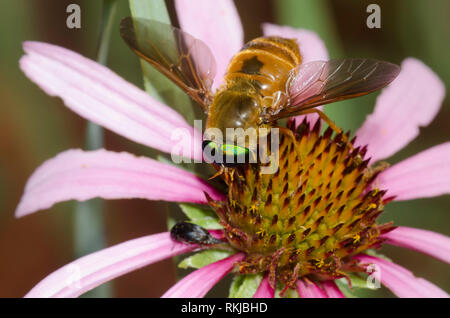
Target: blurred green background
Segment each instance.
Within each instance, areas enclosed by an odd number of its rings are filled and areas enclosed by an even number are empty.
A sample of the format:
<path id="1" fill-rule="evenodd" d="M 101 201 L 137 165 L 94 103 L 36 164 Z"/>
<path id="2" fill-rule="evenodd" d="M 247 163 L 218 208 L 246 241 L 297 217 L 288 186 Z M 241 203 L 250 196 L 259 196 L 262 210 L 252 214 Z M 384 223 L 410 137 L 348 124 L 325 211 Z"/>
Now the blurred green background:
<path id="1" fill-rule="evenodd" d="M 21 219 L 14 219 L 14 212 L 28 177 L 43 161 L 66 149 L 83 147 L 86 122 L 63 106 L 59 99 L 48 97 L 19 70 L 18 61 L 23 52 L 20 44 L 26 40 L 43 41 L 65 46 L 95 60 L 101 1 L 33 0 L 0 0 L 0 30 L 1 34 L 0 83 L 1 108 L 0 119 L 0 297 L 21 297 L 49 273 L 74 259 L 74 202 L 59 204 L 52 208 Z M 387 60 L 398 64 L 406 57 L 411 56 L 421 59 L 439 75 L 449 90 L 450 84 L 450 63 L 447 56 L 450 51 L 450 2 L 446 0 L 349 1 L 345 0 L 330 1 L 268 0 L 240 0 L 235 2 L 245 29 L 245 41 L 261 35 L 260 23 L 269 22 L 311 29 L 319 33 L 326 42 L 331 57 L 369 57 Z M 105 202 L 105 238 L 108 245 L 166 230 L 167 207 L 164 203 L 141 200 L 119 200 Z M 382 217 L 382 221 L 394 220 L 395 224 L 422 228 L 450 235 L 450 195 L 437 198 L 416 200 L 408 202 L 390 203 Z M 112 295 L 118 297 L 158 297 L 175 282 L 175 268 L 169 260 L 145 268 L 115 280 L 112 286 Z M 415 252 L 388 246 L 382 250 L 395 261 L 450 292 L 450 275 L 446 264 Z M 436 119 L 427 127 L 422 129 L 419 137 L 388 161 L 394 163 L 427 148 L 449 140 L 450 132 L 450 99 L 447 97 Z M 123 43 L 115 26 L 112 35 L 108 66 L 126 79 L 142 87 L 142 76 L 138 60 Z M 376 93 L 357 100 L 327 107 L 326 112 L 342 127 L 354 131 L 372 110 Z M 106 130 L 105 143 L 107 149 L 150 155 L 154 153 Z M 66 8 L 71 2 L 81 5 L 81 29 L 66 29 Z M 367 29 L 366 24 L 366 8 L 371 2 L 381 6 L 381 29 Z M 123 17 L 130 15 L 127 0 L 118 0 L 115 24 Z M 228 284 L 224 282 L 219 284 L 210 295 L 226 296 Z M 392 296 L 388 291 L 382 289 L 366 296 Z M 167 2 L 173 23 L 177 24 L 172 1 Z"/>

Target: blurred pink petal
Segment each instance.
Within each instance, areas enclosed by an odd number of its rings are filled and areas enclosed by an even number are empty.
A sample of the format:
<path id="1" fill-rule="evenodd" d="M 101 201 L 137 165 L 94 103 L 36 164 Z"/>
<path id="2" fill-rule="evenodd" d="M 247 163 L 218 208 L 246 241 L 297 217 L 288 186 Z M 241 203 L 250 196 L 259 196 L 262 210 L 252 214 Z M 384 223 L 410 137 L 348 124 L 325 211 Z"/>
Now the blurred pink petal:
<path id="1" fill-rule="evenodd" d="M 328 280 L 330 281 L 325 281 L 321 283 L 323 289 L 328 296 L 328 298 L 345 298 L 345 297 L 334 281 Z"/>
<path id="2" fill-rule="evenodd" d="M 302 57 L 302 64 L 314 61 L 325 61 L 329 60 L 327 49 L 324 42 L 322 40 L 315 32 L 304 29 L 297 29 L 287 26 L 281 26 L 268 23 L 264 23 L 262 26 L 264 36 L 277 36 L 297 39 Z M 310 124 L 314 124 L 319 117 L 317 114 L 309 114 L 305 115 L 295 116 L 296 124 L 300 124 L 305 116 Z"/>
<path id="3" fill-rule="evenodd" d="M 62 98 L 66 106 L 81 116 L 134 141 L 159 150 L 170 153 L 174 147 L 180 142 L 176 140 L 173 131 L 184 132 L 192 145 L 184 154 L 199 160 L 202 158 L 201 147 L 201 133 L 194 135 L 194 128 L 187 124 L 183 117 L 171 108 L 159 102 L 140 89 L 123 79 L 107 68 L 70 50 L 50 44 L 38 42 L 24 42 L 23 47 L 27 54 L 21 58 L 20 65 L 25 74 L 49 95 Z"/>
<path id="4" fill-rule="evenodd" d="M 387 239 L 386 243 L 418 251 L 429 255 L 448 263 L 450 263 L 450 237 L 430 231 L 402 226 L 395 229 L 381 236 Z"/>
<path id="5" fill-rule="evenodd" d="M 222 195 L 204 181 L 192 174 L 179 168 L 144 157 L 138 157 L 124 152 L 120 153 L 101 150 L 96 151 L 68 150 L 45 162 L 35 171 L 26 184 L 25 190 L 16 212 L 17 217 L 50 207 L 56 203 L 73 199 L 82 201 L 97 197 L 107 199 L 142 198 L 152 200 L 161 200 L 183 202 L 207 203 L 203 191 L 218 199 L 223 199 Z"/>
<path id="6" fill-rule="evenodd" d="M 318 286 L 317 284 L 309 280 L 305 280 L 299 279 L 297 282 L 297 288 L 299 295 L 300 298 L 328 298 L 328 296 L 323 289 Z"/>
<path id="7" fill-rule="evenodd" d="M 175 242 L 170 237 L 170 233 L 166 232 L 139 238 L 122 243 L 85 256 L 71 263 L 66 265 L 52 273 L 35 286 L 25 297 L 33 298 L 60 297 L 76 297 L 96 287 L 117 277 L 151 264 L 177 255 L 191 251 L 197 246 L 193 245 L 187 245 Z"/>
<path id="8" fill-rule="evenodd" d="M 244 35 L 241 22 L 236 8 L 232 0 L 210 1 L 212 0 L 197 0 L 194 2 L 187 0 L 176 0 L 175 5 L 179 22 L 182 30 L 187 32 L 206 43 L 214 54 L 217 65 L 217 70 L 214 82 L 213 89 L 217 88 L 222 84 L 222 80 L 228 65 L 233 55 L 237 53 L 242 48 Z"/>
<path id="9" fill-rule="evenodd" d="M 419 134 L 419 127 L 427 126 L 437 114 L 441 106 L 445 93 L 445 87 L 437 75 L 428 67 L 417 59 L 409 58 L 404 60 L 401 66 L 402 70 L 397 78 L 378 96 L 374 112 L 368 116 L 361 128 L 357 132 L 357 145 L 369 145 L 367 156 L 374 161 L 387 158 L 403 148 Z"/>
<path id="10" fill-rule="evenodd" d="M 273 24 L 268 23 L 264 23 L 262 26 L 264 36 L 280 36 L 280 37 L 297 39 L 302 57 L 302 63 L 307 63 L 313 61 L 325 61 L 329 60 L 327 49 L 324 43 L 320 37 L 314 32 L 309 30 L 303 29 L 297 29 L 287 26 L 281 26 Z"/>
<path id="11" fill-rule="evenodd" d="M 428 197 L 432 197 L 450 193 L 450 141 L 446 143 L 432 147 L 392 166 L 381 173 L 376 182 L 377 187 L 384 189 L 388 189 L 387 196 L 396 196 L 394 200 L 407 200 Z"/>
<path id="12" fill-rule="evenodd" d="M 275 290 L 271 287 L 267 276 L 265 276 L 261 282 L 258 288 L 253 297 L 254 298 L 274 298 L 275 292 Z"/>
<path id="13" fill-rule="evenodd" d="M 396 264 L 380 258 L 362 254 L 354 257 L 359 260 L 364 264 L 373 264 L 378 266 L 379 273 L 378 274 L 382 284 L 392 291 L 396 296 L 404 298 L 448 298 L 449 295 L 444 291 L 438 287 L 424 279 L 415 277 L 410 271 Z"/>
<path id="14" fill-rule="evenodd" d="M 246 256 L 242 253 L 238 253 L 221 260 L 203 267 L 186 276 L 169 289 L 161 298 L 199 298 L 204 297 L 211 288 L 232 270 L 235 263 L 241 260 Z"/>

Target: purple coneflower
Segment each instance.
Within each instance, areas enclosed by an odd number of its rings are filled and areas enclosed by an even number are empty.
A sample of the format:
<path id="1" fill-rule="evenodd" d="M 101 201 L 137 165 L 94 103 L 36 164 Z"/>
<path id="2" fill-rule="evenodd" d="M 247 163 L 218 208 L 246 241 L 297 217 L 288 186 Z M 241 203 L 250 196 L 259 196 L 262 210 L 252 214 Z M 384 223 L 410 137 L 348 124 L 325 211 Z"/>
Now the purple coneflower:
<path id="1" fill-rule="evenodd" d="M 420 126 L 427 126 L 437 113 L 443 100 L 445 88 L 439 79 L 427 66 L 415 59 L 409 58 L 403 62 L 401 74 L 377 99 L 375 110 L 358 131 L 352 145 L 342 142 L 342 135 L 333 135 L 330 129 L 320 134 L 320 122 L 312 115 L 291 120 L 289 127 L 295 133 L 296 139 L 281 143 L 280 171 L 273 175 L 260 175 L 252 168 L 238 170 L 236 176 L 227 182 L 228 192 L 222 193 L 197 176 L 180 168 L 147 158 L 104 150 L 90 151 L 68 150 L 47 161 L 34 172 L 27 183 L 24 194 L 16 211 L 16 216 L 20 217 L 68 200 L 140 198 L 211 205 L 219 217 L 222 228 L 209 231 L 230 247 L 212 262 L 194 266 L 196 254 L 182 263 L 199 268 L 182 279 L 166 292 L 162 297 L 203 297 L 221 279 L 231 271 L 239 272 L 232 287 L 235 296 L 274 297 L 276 284 L 294 288 L 300 297 L 343 297 L 343 277 L 350 281 L 373 265 L 377 268 L 379 281 L 399 297 L 449 297 L 445 291 L 387 259 L 367 252 L 385 243 L 400 246 L 421 252 L 450 263 L 450 239 L 443 235 L 424 230 L 375 223 L 376 219 L 388 201 L 438 196 L 450 193 L 450 142 L 435 146 L 388 168 L 376 163 L 399 151 L 418 135 Z M 66 106 L 83 117 L 134 141 L 165 152 L 170 152 L 176 143 L 171 139 L 173 129 L 182 128 L 192 133 L 193 149 L 201 149 L 200 140 L 182 116 L 103 66 L 66 49 L 45 43 L 25 42 L 24 47 L 26 54 L 20 61 L 21 69 L 49 95 L 61 97 Z M 198 250 L 207 253 L 202 246 L 174 242 L 167 232 L 139 238 L 116 245 L 81 258 L 59 269 L 44 279 L 28 293 L 26 297 L 76 297 L 103 283 L 139 268 L 173 256 Z M 196 1 L 195 9 L 184 1 L 175 1 L 181 27 L 209 45 L 217 58 L 218 71 L 214 87 L 219 85 L 230 57 L 243 46 L 243 33 L 239 17 L 232 1 L 206 1 Z M 263 24 L 264 34 L 298 39 L 304 62 L 329 59 L 325 47 L 314 32 L 267 24 Z M 201 159 L 201 153 L 192 151 L 191 158 Z M 243 285 L 252 292 L 241 293 Z M 298 188 L 298 180 L 305 180 Z"/>

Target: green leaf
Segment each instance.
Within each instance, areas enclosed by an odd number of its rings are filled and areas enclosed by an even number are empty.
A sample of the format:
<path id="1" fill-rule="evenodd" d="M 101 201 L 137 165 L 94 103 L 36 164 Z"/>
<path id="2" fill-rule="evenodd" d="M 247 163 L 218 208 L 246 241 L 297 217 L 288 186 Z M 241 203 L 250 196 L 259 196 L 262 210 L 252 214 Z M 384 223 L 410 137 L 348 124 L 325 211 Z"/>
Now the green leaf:
<path id="1" fill-rule="evenodd" d="M 169 215 L 167 218 L 167 227 L 169 231 L 172 229 L 172 228 L 177 222 L 175 218 Z"/>
<path id="2" fill-rule="evenodd" d="M 342 279 L 335 280 L 335 282 L 339 288 L 346 298 L 358 298 L 350 288 L 346 279 L 344 278 L 340 278 Z"/>
<path id="3" fill-rule="evenodd" d="M 262 274 L 249 274 L 247 275 L 236 275 L 233 279 L 230 289 L 229 294 L 229 298 L 252 298 L 255 293 L 262 280 Z"/>
<path id="4" fill-rule="evenodd" d="M 183 115 L 188 122 L 192 124 L 195 117 L 192 102 L 189 96 L 184 92 L 170 80 L 145 61 L 141 59 L 141 66 L 143 71 L 144 87 L 149 94 L 158 100 L 173 108 Z M 131 13 L 133 17 L 155 20 L 168 24 L 171 24 L 170 18 L 164 0 L 130 0 L 129 2 Z"/>
<path id="5" fill-rule="evenodd" d="M 335 281 L 339 287 L 346 297 L 350 297 L 357 298 L 361 292 L 359 291 L 366 290 L 374 290 L 379 289 L 367 283 L 368 275 L 363 273 L 349 273 L 348 277 L 351 281 L 352 287 L 351 289 L 346 278 L 342 278 Z"/>
<path id="6" fill-rule="evenodd" d="M 157 20 L 164 23 L 170 24 L 170 18 L 164 0 L 130 0 L 129 3 L 131 12 L 133 17 L 149 19 Z"/>
<path id="7" fill-rule="evenodd" d="M 297 290 L 295 289 L 290 289 L 292 288 L 287 289 L 283 297 L 280 296 L 281 291 L 284 289 L 284 286 L 278 284 L 275 293 L 275 298 L 299 298 L 299 295 Z"/>
<path id="8" fill-rule="evenodd" d="M 369 284 L 367 282 L 368 275 L 364 273 L 349 273 L 348 275 L 351 281 L 353 290 L 354 289 L 369 289 L 374 290 L 378 288 L 373 287 Z M 348 283 L 346 279 L 345 282 L 348 286 Z"/>
<path id="9" fill-rule="evenodd" d="M 214 211 L 207 208 L 204 208 L 197 206 L 189 204 L 179 204 L 179 205 L 183 212 L 189 219 L 193 223 L 207 229 L 221 229 L 223 228 L 220 224 L 217 216 Z"/>
<path id="10" fill-rule="evenodd" d="M 367 275 L 363 274 L 359 274 L 361 275 L 354 273 L 355 274 L 350 273 L 348 275 L 351 281 L 353 289 L 354 288 L 373 289 L 367 283 Z"/>
<path id="11" fill-rule="evenodd" d="M 210 249 L 195 254 L 184 259 L 178 265 L 178 267 L 183 269 L 192 268 L 198 269 L 215 262 L 224 259 L 232 254 L 234 252 L 215 249 Z"/>

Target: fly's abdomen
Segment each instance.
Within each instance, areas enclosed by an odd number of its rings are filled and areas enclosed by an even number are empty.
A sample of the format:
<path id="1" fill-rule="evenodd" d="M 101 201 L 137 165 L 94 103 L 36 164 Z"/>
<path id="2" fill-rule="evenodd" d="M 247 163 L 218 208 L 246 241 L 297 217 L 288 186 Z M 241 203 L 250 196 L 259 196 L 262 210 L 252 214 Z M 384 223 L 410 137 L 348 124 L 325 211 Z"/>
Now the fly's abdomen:
<path id="1" fill-rule="evenodd" d="M 232 83 L 238 79 L 247 79 L 255 83 L 263 96 L 270 96 L 277 91 L 284 91 L 286 82 L 290 71 L 297 65 L 301 63 L 301 57 L 296 40 L 277 37 L 259 37 L 247 43 L 240 52 L 233 57 L 229 65 L 225 78 L 227 85 L 232 85 Z"/>

